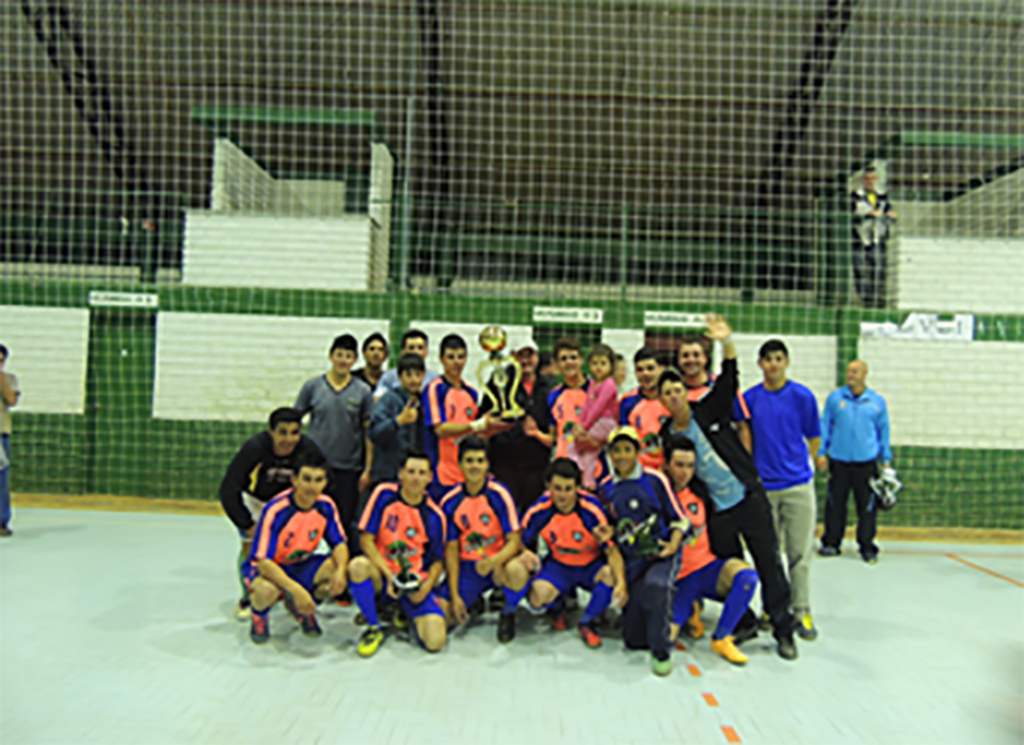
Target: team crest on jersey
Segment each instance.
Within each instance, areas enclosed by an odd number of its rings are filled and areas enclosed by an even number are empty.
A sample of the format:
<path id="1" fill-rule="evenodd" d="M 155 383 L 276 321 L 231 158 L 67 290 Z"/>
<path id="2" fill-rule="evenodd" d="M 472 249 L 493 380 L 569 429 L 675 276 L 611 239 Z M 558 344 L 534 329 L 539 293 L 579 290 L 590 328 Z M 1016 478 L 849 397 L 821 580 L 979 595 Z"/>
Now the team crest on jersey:
<path id="1" fill-rule="evenodd" d="M 486 514 L 481 514 L 480 519 L 481 523 L 485 526 L 489 525 L 491 519 L 490 515 Z"/>
<path id="2" fill-rule="evenodd" d="M 839 404 L 839 408 L 846 408 L 847 404 L 847 402 L 845 401 L 841 401 Z"/>
<path id="3" fill-rule="evenodd" d="M 316 540 L 316 539 L 318 535 L 318 529 L 314 529 L 310 531 L 309 536 L 309 540 L 312 541 Z"/>
<path id="4" fill-rule="evenodd" d="M 637 499 L 631 499 L 628 503 L 628 507 L 633 510 L 637 510 L 639 507 L 639 503 Z"/>
<path id="5" fill-rule="evenodd" d="M 691 503 L 686 506 L 691 513 L 696 514 L 699 512 L 699 508 L 697 504 L 695 503 Z"/>
<path id="6" fill-rule="evenodd" d="M 574 531 L 572 535 L 573 535 L 573 539 L 578 542 L 582 542 L 583 538 L 583 533 L 579 531 Z"/>
<path id="7" fill-rule="evenodd" d="M 657 455 L 661 453 L 661 444 L 659 435 L 652 432 L 645 436 L 643 440 L 641 451 L 642 452 L 649 455 Z"/>
<path id="8" fill-rule="evenodd" d="M 467 417 L 471 419 L 474 417 L 474 412 L 472 408 L 473 407 L 466 407 L 465 412 Z"/>
<path id="9" fill-rule="evenodd" d="M 415 528 L 410 526 L 406 529 L 406 533 L 407 537 L 411 539 L 415 537 L 417 533 L 416 529 Z"/>

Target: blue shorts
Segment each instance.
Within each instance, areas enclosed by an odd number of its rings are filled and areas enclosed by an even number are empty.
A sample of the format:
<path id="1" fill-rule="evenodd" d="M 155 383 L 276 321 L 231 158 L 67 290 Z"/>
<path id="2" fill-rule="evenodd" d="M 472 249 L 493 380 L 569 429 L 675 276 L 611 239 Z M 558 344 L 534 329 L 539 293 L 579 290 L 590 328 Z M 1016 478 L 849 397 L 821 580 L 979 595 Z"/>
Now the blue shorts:
<path id="1" fill-rule="evenodd" d="M 602 558 L 583 566 L 570 566 L 548 558 L 543 562 L 540 572 L 534 577 L 533 581 L 545 581 L 555 587 L 561 596 L 577 587 L 581 587 L 590 593 L 597 584 L 597 574 L 607 565 L 607 561 Z"/>
<path id="2" fill-rule="evenodd" d="M 493 581 L 493 572 L 483 577 L 476 572 L 476 561 L 460 561 L 459 580 L 459 594 L 466 606 L 471 606 L 481 597 L 483 593 L 496 587 Z M 449 583 L 447 582 L 437 590 L 437 595 L 446 601 L 450 599 L 450 592 Z"/>
<path id="3" fill-rule="evenodd" d="M 331 557 L 325 554 L 315 554 L 299 562 L 287 565 L 279 565 L 288 577 L 302 586 L 313 597 L 314 579 L 322 564 Z M 243 568 L 243 579 L 247 588 L 251 591 L 253 582 L 259 575 L 259 569 L 248 561 Z"/>
<path id="4" fill-rule="evenodd" d="M 385 593 L 381 593 L 380 597 L 383 602 L 397 602 L 401 609 L 409 619 L 413 619 L 423 616 L 432 614 L 444 617 L 444 613 L 437 601 L 435 595 L 435 591 L 431 591 L 423 601 L 419 603 L 413 603 L 406 594 L 401 596 L 395 601 Z"/>
<path id="5" fill-rule="evenodd" d="M 675 586 L 675 597 L 673 603 L 673 624 L 684 625 L 691 616 L 693 603 L 699 599 L 720 600 L 716 589 L 719 576 L 725 563 L 723 559 L 717 559 L 702 568 L 676 581 Z"/>

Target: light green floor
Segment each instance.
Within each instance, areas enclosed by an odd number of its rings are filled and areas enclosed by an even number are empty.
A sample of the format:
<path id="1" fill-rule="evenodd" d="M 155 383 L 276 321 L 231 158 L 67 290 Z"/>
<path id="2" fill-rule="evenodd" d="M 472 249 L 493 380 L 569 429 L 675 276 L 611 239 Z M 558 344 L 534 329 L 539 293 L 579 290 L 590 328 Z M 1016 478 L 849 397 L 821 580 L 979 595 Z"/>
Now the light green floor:
<path id="1" fill-rule="evenodd" d="M 557 633 L 520 612 L 520 635 L 510 647 L 497 646 L 490 617 L 433 657 L 394 638 L 370 661 L 355 656 L 354 610 L 334 606 L 321 613 L 325 637 L 307 640 L 283 611 L 274 609 L 271 643 L 257 648 L 248 641 L 247 627 L 230 618 L 238 587 L 231 570 L 238 543 L 226 520 L 218 518 L 23 509 L 15 515 L 15 537 L 0 542 L 0 739 L 1 743 L 303 743 L 435 742 L 456 743 L 727 743 L 727 726 L 745 743 L 965 743 L 1020 742 L 1024 588 L 1007 580 L 1024 581 L 1024 549 L 1018 546 L 888 544 L 877 567 L 863 564 L 855 552 L 815 563 L 812 573 L 819 641 L 799 644 L 800 660 L 790 664 L 776 657 L 767 634 L 744 646 L 752 661 L 736 669 L 708 651 L 706 638 L 675 654 L 676 671 L 663 681 L 650 675 L 646 654 L 624 652 L 615 638 L 596 651 L 587 650 L 572 632 Z M 1009 578 L 997 577 L 949 558 L 948 552 Z M 708 607 L 706 619 L 712 624 L 718 608 Z"/>

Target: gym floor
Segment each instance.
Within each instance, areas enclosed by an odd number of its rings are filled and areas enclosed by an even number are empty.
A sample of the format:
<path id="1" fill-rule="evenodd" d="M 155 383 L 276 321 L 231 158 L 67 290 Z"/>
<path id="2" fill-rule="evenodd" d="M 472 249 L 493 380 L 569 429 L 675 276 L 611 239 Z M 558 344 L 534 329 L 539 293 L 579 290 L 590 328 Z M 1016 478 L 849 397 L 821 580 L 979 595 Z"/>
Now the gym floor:
<path id="1" fill-rule="evenodd" d="M 236 534 L 223 517 L 22 508 L 16 511 L 13 537 L 0 542 L 0 740 L 4 743 L 149 743 L 196 742 L 553 743 L 966 743 L 1021 742 L 1024 665 L 1024 545 L 885 543 L 878 565 L 866 566 L 851 545 L 840 558 L 817 559 L 812 569 L 814 614 L 821 635 L 815 642 L 798 642 L 800 660 L 786 663 L 776 655 L 768 632 L 742 646 L 751 662 L 736 668 L 707 649 L 718 606 L 712 603 L 704 611 L 709 634 L 674 654 L 675 671 L 665 680 L 651 675 L 647 653 L 626 652 L 609 631 L 602 649 L 587 650 L 574 632 L 552 632 L 546 621 L 519 610 L 519 636 L 507 647 L 495 642 L 496 617 L 491 613 L 470 630 L 453 634 L 445 650 L 433 656 L 393 636 L 371 660 L 356 656 L 355 608 L 325 606 L 319 615 L 325 632 L 320 639 L 305 638 L 280 606 L 271 611 L 271 642 L 258 648 L 248 639 L 248 626 L 231 615 L 240 590 L 232 569 L 238 549 Z"/>

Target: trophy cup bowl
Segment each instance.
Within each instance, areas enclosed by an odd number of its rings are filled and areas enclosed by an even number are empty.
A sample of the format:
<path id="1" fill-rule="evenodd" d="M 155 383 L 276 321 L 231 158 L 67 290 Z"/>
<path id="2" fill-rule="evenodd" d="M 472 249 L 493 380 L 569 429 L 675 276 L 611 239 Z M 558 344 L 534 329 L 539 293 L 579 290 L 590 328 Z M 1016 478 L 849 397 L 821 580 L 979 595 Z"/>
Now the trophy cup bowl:
<path id="1" fill-rule="evenodd" d="M 504 329 L 496 325 L 491 325 L 484 328 L 479 335 L 479 342 L 481 347 L 490 354 L 500 352 L 505 349 L 508 341 L 507 334 Z"/>

